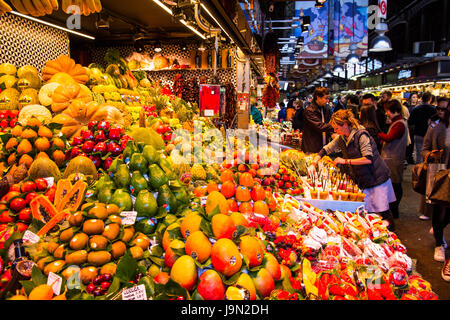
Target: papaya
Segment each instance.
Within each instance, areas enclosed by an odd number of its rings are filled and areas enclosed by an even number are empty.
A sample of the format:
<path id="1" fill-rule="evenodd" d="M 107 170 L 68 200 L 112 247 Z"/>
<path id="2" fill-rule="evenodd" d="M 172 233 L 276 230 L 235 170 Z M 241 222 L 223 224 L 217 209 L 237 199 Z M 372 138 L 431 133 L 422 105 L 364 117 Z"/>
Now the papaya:
<path id="1" fill-rule="evenodd" d="M 169 206 L 166 208 L 169 212 L 174 213 L 177 211 L 178 205 L 177 200 L 175 196 L 167 185 L 164 185 L 159 188 L 158 192 L 157 201 L 158 206 L 160 207 L 166 204 Z"/>
<path id="2" fill-rule="evenodd" d="M 146 159 L 143 155 L 142 153 L 135 153 L 131 155 L 131 156 L 129 164 L 129 167 L 131 171 L 138 171 L 142 174 L 144 174 L 148 171 L 147 170 L 148 163 Z"/>
<path id="3" fill-rule="evenodd" d="M 98 180 L 98 174 L 97 169 L 95 165 L 92 160 L 84 156 L 78 156 L 70 160 L 64 172 L 63 178 L 67 179 L 67 178 L 73 174 L 82 174 L 87 178 L 88 182 L 92 182 Z"/>
<path id="4" fill-rule="evenodd" d="M 145 145 L 145 146 L 142 151 L 142 153 L 145 158 L 149 164 L 157 163 L 159 160 L 159 154 L 155 148 L 151 145 Z"/>
<path id="5" fill-rule="evenodd" d="M 120 164 L 117 169 L 117 170 L 114 174 L 114 181 L 117 187 L 120 188 L 128 189 L 130 185 L 131 181 L 130 173 L 127 165 L 125 164 Z"/>
<path id="6" fill-rule="evenodd" d="M 63 211 L 58 213 L 49 220 L 36 234 L 36 235 L 41 236 L 47 233 L 48 232 L 60 222 L 68 216 L 70 214 L 66 211 Z"/>
<path id="7" fill-rule="evenodd" d="M 70 181 L 66 179 L 60 179 L 57 184 L 54 200 L 54 204 L 57 208 L 65 196 L 69 193 L 72 188 L 72 185 Z"/>
<path id="8" fill-rule="evenodd" d="M 138 217 L 152 217 L 156 215 L 158 211 L 158 206 L 157 202 L 152 193 L 147 190 L 141 190 L 137 196 L 136 199 L 134 206 Z"/>
<path id="9" fill-rule="evenodd" d="M 56 216 L 58 212 L 47 197 L 43 195 L 40 195 L 33 199 L 30 203 L 33 218 L 41 221 L 45 223 L 46 223 L 51 220 L 54 216 Z"/>
<path id="10" fill-rule="evenodd" d="M 157 190 L 162 186 L 168 183 L 168 178 L 166 174 L 164 172 L 158 165 L 159 164 L 151 164 L 149 167 L 149 174 L 151 187 L 155 190 Z"/>
<path id="11" fill-rule="evenodd" d="M 70 192 L 65 195 L 56 208 L 57 211 L 68 210 L 72 212 L 77 211 L 79 207 L 84 200 L 84 196 L 87 188 L 87 183 L 79 179 L 71 189 Z"/>
<path id="12" fill-rule="evenodd" d="M 126 144 L 126 146 L 123 152 L 123 158 L 126 162 L 130 161 L 132 156 L 134 153 L 138 153 L 139 151 L 133 140 L 128 140 Z"/>
<path id="13" fill-rule="evenodd" d="M 131 183 L 130 189 L 132 194 L 136 196 L 143 190 L 147 190 L 148 189 L 148 185 L 147 181 L 143 176 L 140 171 L 135 170 L 132 174 Z"/>
<path id="14" fill-rule="evenodd" d="M 124 211 L 130 211 L 133 209 L 133 205 L 131 197 L 126 190 L 122 189 L 117 189 L 114 193 L 111 198 L 111 203 L 115 204 L 116 205 Z"/>
<path id="15" fill-rule="evenodd" d="M 108 170 L 108 172 L 113 174 L 113 175 L 117 172 L 119 165 L 124 164 L 123 160 L 118 158 L 117 158 L 113 160 Z"/>

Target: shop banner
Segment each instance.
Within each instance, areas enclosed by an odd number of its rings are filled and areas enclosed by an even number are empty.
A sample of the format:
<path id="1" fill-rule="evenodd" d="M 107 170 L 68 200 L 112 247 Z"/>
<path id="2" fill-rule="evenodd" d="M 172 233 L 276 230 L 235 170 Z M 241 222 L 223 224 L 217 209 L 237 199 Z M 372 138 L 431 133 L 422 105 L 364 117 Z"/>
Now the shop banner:
<path id="1" fill-rule="evenodd" d="M 361 57 L 367 57 L 368 53 L 368 0 L 334 0 L 334 46 L 335 56 L 345 58 L 351 53 L 349 47 L 353 43 L 357 46 L 356 53 Z"/>
<path id="2" fill-rule="evenodd" d="M 310 17 L 310 26 L 308 26 L 308 31 L 302 32 L 301 24 L 298 28 L 294 29 L 294 34 L 297 38 L 301 36 L 304 37 L 304 45 L 297 58 L 327 58 L 328 42 L 328 15 L 329 8 L 328 1 L 324 3 L 323 7 L 319 8 L 315 7 L 315 1 L 306 1 L 304 2 L 296 1 L 295 6 L 295 16 L 299 17 L 301 22 L 303 17 L 308 16 Z"/>

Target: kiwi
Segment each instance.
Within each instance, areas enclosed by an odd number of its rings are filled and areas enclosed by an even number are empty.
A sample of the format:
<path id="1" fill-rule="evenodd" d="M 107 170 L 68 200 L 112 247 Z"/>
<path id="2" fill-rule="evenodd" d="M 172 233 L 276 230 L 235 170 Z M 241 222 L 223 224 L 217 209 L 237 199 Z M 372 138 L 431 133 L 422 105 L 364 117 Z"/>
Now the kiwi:
<path id="1" fill-rule="evenodd" d="M 66 263 L 69 264 L 80 265 L 86 262 L 88 254 L 86 250 L 80 250 L 76 251 L 66 255 L 65 258 Z"/>
<path id="2" fill-rule="evenodd" d="M 101 266 L 111 261 L 111 254 L 107 251 L 91 251 L 88 255 L 88 262 L 96 266 Z"/>
<path id="3" fill-rule="evenodd" d="M 109 224 L 105 227 L 103 233 L 101 234 L 109 240 L 112 241 L 117 238 L 120 232 L 120 225 L 116 223 L 113 223 Z"/>
<path id="4" fill-rule="evenodd" d="M 84 233 L 80 232 L 80 233 L 75 234 L 72 238 L 69 244 L 70 248 L 74 250 L 79 250 L 85 248 L 87 243 L 89 239 L 88 235 Z"/>
<path id="5" fill-rule="evenodd" d="M 105 228 L 104 223 L 102 220 L 98 219 L 88 219 L 90 220 L 86 220 L 83 224 L 83 232 L 89 235 L 102 234 Z"/>

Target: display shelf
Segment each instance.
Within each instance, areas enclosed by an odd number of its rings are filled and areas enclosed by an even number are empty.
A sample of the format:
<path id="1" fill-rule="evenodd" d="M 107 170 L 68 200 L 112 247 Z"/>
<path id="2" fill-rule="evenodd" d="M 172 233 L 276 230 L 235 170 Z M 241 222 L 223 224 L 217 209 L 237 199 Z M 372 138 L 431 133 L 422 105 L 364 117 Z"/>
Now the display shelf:
<path id="1" fill-rule="evenodd" d="M 295 199 L 309 203 L 314 206 L 322 210 L 326 210 L 328 209 L 338 211 L 344 211 L 355 212 L 357 208 L 358 208 L 365 205 L 365 202 L 342 201 L 330 200 L 312 199 L 308 199 L 301 197 L 295 197 Z"/>

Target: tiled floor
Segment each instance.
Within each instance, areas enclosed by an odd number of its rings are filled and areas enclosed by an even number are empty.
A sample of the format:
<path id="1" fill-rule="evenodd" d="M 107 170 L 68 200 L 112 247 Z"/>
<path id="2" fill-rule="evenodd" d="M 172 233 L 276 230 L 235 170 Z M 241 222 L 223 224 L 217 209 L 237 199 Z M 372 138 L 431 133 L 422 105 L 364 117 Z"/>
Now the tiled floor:
<path id="1" fill-rule="evenodd" d="M 407 247 L 409 256 L 413 259 L 417 259 L 417 271 L 422 275 L 424 279 L 430 282 L 434 291 L 438 294 L 441 300 L 450 300 L 450 283 L 443 280 L 441 276 L 441 270 L 443 263 L 437 262 L 433 259 L 434 253 L 434 237 L 429 232 L 431 225 L 431 220 L 425 221 L 418 220 L 419 215 L 418 210 L 420 195 L 412 190 L 411 183 L 411 165 L 409 165 L 404 173 L 403 191 L 404 193 L 400 206 L 400 218 L 396 220 L 396 233 L 403 244 Z M 447 243 L 450 243 L 450 225 L 448 225 L 444 233 Z M 446 255 L 450 259 L 450 250 L 447 250 Z"/>

